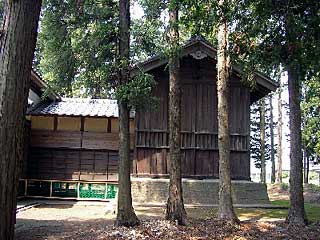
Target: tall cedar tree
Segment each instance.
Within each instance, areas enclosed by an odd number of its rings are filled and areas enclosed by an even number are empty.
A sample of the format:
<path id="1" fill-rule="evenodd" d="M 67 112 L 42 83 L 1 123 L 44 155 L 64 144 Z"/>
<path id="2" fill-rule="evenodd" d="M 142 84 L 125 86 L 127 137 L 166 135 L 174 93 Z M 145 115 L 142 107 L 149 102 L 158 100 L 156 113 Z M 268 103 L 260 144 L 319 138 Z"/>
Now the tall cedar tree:
<path id="1" fill-rule="evenodd" d="M 186 225 L 186 212 L 184 206 L 182 190 L 181 167 L 181 134 L 180 136 L 181 128 L 181 98 L 180 75 L 180 62 L 178 54 L 179 39 L 178 16 L 178 5 L 177 1 L 173 0 L 169 4 L 169 46 L 170 50 L 169 63 L 169 138 L 170 160 L 170 174 L 169 195 L 166 208 L 166 219 L 178 221 L 178 224 L 182 225 Z"/>
<path id="2" fill-rule="evenodd" d="M 260 121 L 259 106 L 259 102 L 255 103 L 250 106 L 250 160 L 254 163 L 256 168 L 261 168 L 260 155 L 261 154 L 260 149 Z"/>
<path id="3" fill-rule="evenodd" d="M 16 200 L 19 172 L 22 161 L 23 155 L 25 114 L 30 81 L 30 75 L 36 42 L 38 22 L 41 6 L 41 0 L 7 0 L 5 3 L 5 13 L 0 45 L 0 124 L 0 147 L 1 151 L 0 158 L 0 211 L 1 215 L 0 222 L 0 239 L 4 239 L 9 240 L 14 239 L 14 228 L 16 209 Z"/>
<path id="4" fill-rule="evenodd" d="M 261 115 L 261 102 L 263 99 L 251 105 L 250 110 L 250 158 L 256 166 L 254 167 L 261 169 L 262 167 L 262 159 L 264 162 L 264 166 L 267 161 L 271 160 L 271 147 L 272 149 L 271 142 L 272 142 L 270 125 L 271 119 L 271 111 L 270 107 L 269 99 L 265 98 L 264 117 L 262 120 Z M 262 134 L 261 125 L 262 122 L 264 122 L 264 135 L 263 137 L 264 141 L 261 140 L 261 132 Z M 264 151 L 261 149 L 264 148 Z M 264 172 L 267 170 L 263 170 Z M 260 178 L 261 180 L 261 173 Z"/>
<path id="5" fill-rule="evenodd" d="M 306 220 L 304 205 L 303 188 L 303 176 L 302 172 L 303 166 L 302 153 L 301 148 L 302 144 L 301 121 L 300 94 L 300 84 L 302 76 L 301 67 L 299 61 L 296 61 L 295 57 L 298 50 L 291 46 L 299 46 L 298 30 L 295 26 L 295 17 L 289 13 L 285 20 L 287 43 L 287 48 L 288 58 L 285 65 L 288 75 L 289 106 L 290 111 L 289 115 L 290 121 L 289 120 L 290 126 L 290 206 L 287 221 L 291 224 L 305 224 Z"/>
<path id="6" fill-rule="evenodd" d="M 308 71 L 312 77 L 319 73 L 319 39 L 319 11 L 320 3 L 318 0 L 296 1 L 268 1 L 248 0 L 239 5 L 239 9 L 243 8 L 242 14 L 239 14 L 244 20 L 239 19 L 239 25 L 244 34 L 247 34 L 246 39 L 252 39 L 252 37 L 257 37 L 257 41 L 255 41 L 257 53 L 254 58 L 255 62 L 260 62 L 266 67 L 272 68 L 282 66 L 288 75 L 288 79 L 290 119 L 290 180 L 290 207 L 287 220 L 290 224 L 304 224 L 305 220 L 303 192 L 302 176 L 301 129 L 300 88 L 301 81 L 305 81 Z M 246 46 L 253 46 L 247 43 Z"/>
<path id="7" fill-rule="evenodd" d="M 277 177 L 277 183 L 282 183 L 282 94 L 281 83 L 280 86 L 278 90 L 278 124 L 277 128 L 278 136 L 278 154 L 277 152 L 278 158 Z"/>
<path id="8" fill-rule="evenodd" d="M 119 100 L 119 152 L 118 183 L 118 205 L 116 223 L 117 226 L 124 226 L 128 227 L 138 225 L 139 221 L 134 211 L 132 204 L 131 184 L 130 175 L 130 169 L 131 165 L 130 158 L 130 145 L 129 122 L 129 116 L 130 110 L 126 101 Z M 129 0 L 120 0 L 120 4 L 119 8 L 120 12 L 120 38 L 119 49 L 120 61 L 119 84 L 126 85 L 129 81 L 129 59 L 130 37 L 129 33 L 130 23 L 130 4 Z"/>
<path id="9" fill-rule="evenodd" d="M 275 153 L 274 136 L 274 129 L 273 112 L 273 96 L 271 93 L 269 96 L 270 118 L 269 124 L 270 134 L 270 150 L 271 170 L 271 183 L 275 183 Z"/>
<path id="10" fill-rule="evenodd" d="M 0 26 L 2 27 L 3 20 L 4 6 L 4 1 L 1 1 L 0 4 Z"/>
<path id="11" fill-rule="evenodd" d="M 266 131 L 265 126 L 265 98 L 262 98 L 260 101 L 260 124 L 260 157 L 261 169 L 260 180 L 262 183 L 266 183 L 266 168 L 265 149 L 265 142 L 266 140 L 265 135 Z"/>
<path id="12" fill-rule="evenodd" d="M 303 130 L 302 134 L 302 140 L 303 146 L 302 144 L 303 158 L 303 171 L 304 183 L 307 184 L 308 184 L 309 176 L 309 162 L 308 157 L 307 146 L 305 137 L 304 132 L 305 134 L 306 122 L 306 113 L 303 108 L 302 115 L 302 126 Z M 303 98 L 305 99 L 305 95 Z"/>
<path id="13" fill-rule="evenodd" d="M 217 37 L 218 39 L 217 66 L 218 77 L 217 82 L 218 110 L 218 136 L 219 158 L 219 204 L 218 217 L 223 220 L 226 220 L 232 224 L 239 223 L 238 219 L 233 208 L 231 189 L 230 164 L 230 132 L 229 128 L 230 90 L 229 78 L 230 60 L 228 52 L 228 29 L 226 13 L 224 12 L 227 8 L 227 1 L 223 0 L 219 0 L 219 10 L 218 14 L 220 18 L 219 20 L 218 33 Z"/>
<path id="14" fill-rule="evenodd" d="M 70 1 L 60 0 L 43 0 L 42 6 L 41 23 L 38 38 L 36 52 L 36 61 L 34 65 L 45 81 L 50 84 L 50 87 L 53 87 L 55 92 L 56 92 L 62 96 L 72 97 L 72 86 L 76 72 L 75 65 L 75 58 L 74 49 L 72 48 L 71 29 L 73 28 L 68 17 L 68 13 L 72 11 Z M 76 11 L 80 11 L 78 7 Z M 75 41 L 79 43 L 79 40 Z"/>
<path id="15" fill-rule="evenodd" d="M 49 83 L 51 89 L 63 96 L 99 98 L 110 96 L 109 91 L 115 77 L 114 73 L 116 68 L 116 52 L 118 48 L 118 28 L 113 27 L 119 22 L 118 0 L 43 0 L 42 13 L 36 52 L 36 57 L 34 65 L 47 83 Z"/>
<path id="16" fill-rule="evenodd" d="M 311 161 L 315 164 L 319 164 L 320 142 L 320 114 L 319 110 L 320 94 L 320 83 L 319 79 L 320 75 L 308 79 L 302 84 L 303 94 L 302 111 L 303 109 L 303 125 L 302 123 L 303 129 L 302 133 L 303 143 L 304 171 L 304 183 L 308 183 L 309 178 L 309 174 L 310 162 Z"/>
<path id="17" fill-rule="evenodd" d="M 300 90 L 299 83 L 300 79 L 299 66 L 298 64 L 291 64 L 287 67 L 288 77 L 289 103 L 290 111 L 289 115 L 290 119 L 290 161 L 290 206 L 287 221 L 293 224 L 305 224 L 306 220 L 305 212 L 304 208 L 303 187 L 303 176 L 302 172 L 303 166 L 301 146 L 302 146 L 301 123 L 300 95 Z"/>

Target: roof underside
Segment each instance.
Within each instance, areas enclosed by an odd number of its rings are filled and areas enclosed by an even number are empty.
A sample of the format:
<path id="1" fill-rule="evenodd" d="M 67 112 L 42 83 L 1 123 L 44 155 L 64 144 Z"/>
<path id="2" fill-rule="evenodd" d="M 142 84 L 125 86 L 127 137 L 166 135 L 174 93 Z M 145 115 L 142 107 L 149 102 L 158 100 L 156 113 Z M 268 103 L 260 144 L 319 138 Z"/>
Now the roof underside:
<path id="1" fill-rule="evenodd" d="M 106 99 L 95 99 L 73 98 L 62 98 L 61 101 L 51 102 L 45 102 L 35 109 L 34 109 L 27 113 L 29 115 L 42 115 L 49 116 L 47 115 L 66 116 L 73 116 L 96 117 L 119 117 L 118 110 L 118 105 L 116 100 Z M 129 117 L 133 118 L 135 113 L 131 112 Z"/>
<path id="2" fill-rule="evenodd" d="M 217 50 L 208 42 L 201 37 L 195 37 L 190 40 L 182 47 L 181 56 L 182 57 L 190 55 L 197 59 L 197 56 L 207 56 L 217 61 Z M 269 78 L 258 72 L 255 72 L 254 75 L 255 84 L 255 88 L 251 92 L 251 103 L 252 103 L 262 98 L 271 92 L 277 90 L 278 84 Z M 133 69 L 132 74 L 135 74 L 141 69 L 146 72 L 150 71 L 154 69 L 162 66 L 168 63 L 168 60 L 160 57 L 161 56 L 157 56 L 151 58 L 144 62 L 139 64 Z M 241 78 L 242 71 L 240 67 L 236 66 L 232 66 L 233 72 Z"/>
<path id="3" fill-rule="evenodd" d="M 34 70 L 31 70 L 30 85 L 31 90 L 35 92 L 38 96 L 42 96 L 42 95 L 46 90 L 48 87 L 48 86 Z M 52 92 L 50 92 L 47 97 L 51 100 L 59 100 L 60 98 L 58 95 Z"/>

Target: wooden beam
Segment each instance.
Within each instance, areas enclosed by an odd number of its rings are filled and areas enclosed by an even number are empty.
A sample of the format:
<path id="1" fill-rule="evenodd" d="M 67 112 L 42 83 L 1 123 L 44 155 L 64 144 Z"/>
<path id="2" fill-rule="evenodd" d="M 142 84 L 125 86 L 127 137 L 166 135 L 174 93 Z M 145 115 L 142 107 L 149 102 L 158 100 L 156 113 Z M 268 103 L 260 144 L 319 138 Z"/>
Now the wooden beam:
<path id="1" fill-rule="evenodd" d="M 54 131 L 57 131 L 58 127 L 58 118 L 56 114 L 54 117 Z"/>

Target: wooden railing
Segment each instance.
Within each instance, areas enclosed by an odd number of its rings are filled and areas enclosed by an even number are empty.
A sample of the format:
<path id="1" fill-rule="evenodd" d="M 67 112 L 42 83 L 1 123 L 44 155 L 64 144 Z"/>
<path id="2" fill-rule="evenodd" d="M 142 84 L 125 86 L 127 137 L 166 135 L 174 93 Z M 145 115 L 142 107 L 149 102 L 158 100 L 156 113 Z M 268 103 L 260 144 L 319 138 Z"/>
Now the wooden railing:
<path id="1" fill-rule="evenodd" d="M 181 149 L 189 149 L 212 150 L 218 150 L 218 134 L 215 132 L 199 132 L 181 131 Z M 136 130 L 136 147 L 141 148 L 169 148 L 169 132 L 165 130 Z M 248 134 L 236 134 L 232 133 L 230 136 L 230 149 L 233 151 L 248 151 L 249 148 L 248 143 Z"/>
<path id="2" fill-rule="evenodd" d="M 140 131 L 136 131 L 136 147 L 155 148 L 167 148 L 168 146 L 168 138 L 169 136 L 168 131 L 164 130 L 138 130 Z"/>

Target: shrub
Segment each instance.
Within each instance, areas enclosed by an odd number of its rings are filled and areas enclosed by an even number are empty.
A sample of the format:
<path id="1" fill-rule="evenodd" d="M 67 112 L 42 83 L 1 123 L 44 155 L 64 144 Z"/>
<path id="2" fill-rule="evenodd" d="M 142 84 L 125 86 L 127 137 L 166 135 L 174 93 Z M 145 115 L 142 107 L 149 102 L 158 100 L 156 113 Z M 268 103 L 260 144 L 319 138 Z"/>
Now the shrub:
<path id="1" fill-rule="evenodd" d="M 282 174 L 282 178 L 288 178 L 289 176 L 289 171 L 283 171 Z"/>
<path id="2" fill-rule="evenodd" d="M 281 190 L 286 191 L 290 190 L 289 189 L 289 184 L 285 183 L 281 183 L 280 186 Z"/>
<path id="3" fill-rule="evenodd" d="M 308 188 L 313 192 L 320 192 L 320 186 L 313 184 L 308 184 Z"/>

